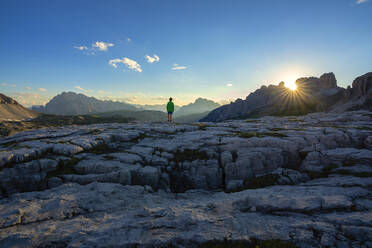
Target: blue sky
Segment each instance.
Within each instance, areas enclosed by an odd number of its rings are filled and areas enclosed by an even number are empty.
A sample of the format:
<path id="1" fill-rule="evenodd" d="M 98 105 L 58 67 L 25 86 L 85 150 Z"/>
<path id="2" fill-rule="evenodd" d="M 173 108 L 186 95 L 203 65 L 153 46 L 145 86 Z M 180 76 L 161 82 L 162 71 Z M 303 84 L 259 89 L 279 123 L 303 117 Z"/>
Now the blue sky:
<path id="1" fill-rule="evenodd" d="M 141 1 L 124 1 L 35 0 L 31 1 L 1 0 L 0 5 L 0 91 L 15 98 L 27 106 L 44 103 L 55 95 L 63 91 L 74 91 L 103 99 L 124 100 L 131 103 L 146 104 L 163 103 L 169 96 L 173 96 L 180 105 L 189 103 L 199 96 L 219 101 L 243 98 L 262 85 L 275 84 L 283 80 L 289 84 L 300 76 L 319 76 L 323 73 L 333 71 L 336 75 L 339 85 L 345 87 L 356 77 L 372 70 L 372 0 L 237 0 Z"/>

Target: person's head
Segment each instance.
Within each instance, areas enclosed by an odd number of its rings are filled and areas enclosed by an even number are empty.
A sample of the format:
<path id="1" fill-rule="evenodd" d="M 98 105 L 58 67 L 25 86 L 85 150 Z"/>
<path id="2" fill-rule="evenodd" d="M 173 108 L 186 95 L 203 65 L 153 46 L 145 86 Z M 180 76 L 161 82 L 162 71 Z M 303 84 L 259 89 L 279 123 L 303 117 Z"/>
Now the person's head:
<path id="1" fill-rule="evenodd" d="M 171 96 L 169 99 L 170 102 L 173 100 Z"/>

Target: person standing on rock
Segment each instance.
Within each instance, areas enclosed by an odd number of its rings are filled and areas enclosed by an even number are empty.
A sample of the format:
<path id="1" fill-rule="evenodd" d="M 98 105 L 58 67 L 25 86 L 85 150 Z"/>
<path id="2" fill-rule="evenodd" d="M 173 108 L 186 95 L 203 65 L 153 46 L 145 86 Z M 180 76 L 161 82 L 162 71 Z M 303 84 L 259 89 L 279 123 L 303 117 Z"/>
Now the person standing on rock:
<path id="1" fill-rule="evenodd" d="M 170 96 L 169 101 L 167 104 L 168 120 L 168 122 L 172 122 L 172 117 L 174 110 L 174 103 L 172 101 L 172 96 L 171 98 Z"/>

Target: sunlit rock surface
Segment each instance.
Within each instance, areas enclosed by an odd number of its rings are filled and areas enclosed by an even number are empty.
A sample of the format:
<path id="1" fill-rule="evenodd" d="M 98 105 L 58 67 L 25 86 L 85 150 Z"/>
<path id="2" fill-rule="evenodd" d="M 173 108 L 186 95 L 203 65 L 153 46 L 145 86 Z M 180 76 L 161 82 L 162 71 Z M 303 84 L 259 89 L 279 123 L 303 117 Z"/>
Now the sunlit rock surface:
<path id="1" fill-rule="evenodd" d="M 174 124 L 161 123 L 135 124 L 106 124 L 37 130 L 17 134 L 0 140 L 0 247 L 166 247 L 172 245 L 176 247 L 197 247 L 208 242 L 221 242 L 225 240 L 253 242 L 260 240 L 279 240 L 301 247 L 372 247 L 372 112 L 356 111 L 339 114 L 328 114 L 322 113 L 293 117 L 272 117 L 216 123 Z"/>

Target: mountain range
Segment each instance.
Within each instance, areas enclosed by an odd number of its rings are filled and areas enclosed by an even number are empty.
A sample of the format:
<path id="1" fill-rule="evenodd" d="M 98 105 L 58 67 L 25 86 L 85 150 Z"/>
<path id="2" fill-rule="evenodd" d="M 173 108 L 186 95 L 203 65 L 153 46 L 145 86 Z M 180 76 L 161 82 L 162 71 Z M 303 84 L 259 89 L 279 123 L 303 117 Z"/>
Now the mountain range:
<path id="1" fill-rule="evenodd" d="M 199 120 L 206 122 L 216 122 L 233 119 L 255 118 L 267 115 L 277 116 L 292 115 L 303 115 L 309 113 L 322 111 L 339 113 L 350 110 L 367 109 L 372 110 L 372 71 L 356 78 L 351 85 L 346 88 L 339 87 L 334 73 L 330 72 L 318 77 L 312 77 L 300 78 L 296 80 L 297 89 L 293 91 L 285 87 L 284 81 L 276 85 L 263 86 L 243 99 L 238 99 L 234 102 L 221 106 L 213 101 L 201 98 L 196 99 L 195 102 L 181 107 L 176 110 L 174 116 L 175 120 L 179 122 L 194 122 Z M 11 98 L 0 93 L 0 121 L 18 121 L 37 117 L 41 113 L 60 115 L 80 115 L 93 114 L 103 118 L 112 117 L 129 118 L 144 121 L 161 121 L 167 118 L 164 112 L 165 105 L 155 105 L 161 111 L 149 110 L 143 110 L 144 108 L 121 102 L 105 101 L 72 92 L 63 92 L 52 99 L 44 106 L 35 106 L 30 110 L 24 107 Z"/>
<path id="2" fill-rule="evenodd" d="M 264 86 L 247 96 L 245 100 L 239 99 L 227 105 L 222 106 L 212 111 L 199 121 L 206 122 L 216 122 L 233 119 L 256 118 L 267 115 L 277 116 L 290 115 L 302 115 L 313 112 L 325 111 L 338 112 L 361 109 L 372 109 L 372 71 L 366 74 L 356 78 L 353 82 L 351 87 L 343 88 L 337 86 L 337 80 L 333 72 L 323 74 L 320 78 L 314 77 L 300 78 L 296 80 L 297 89 L 293 91 L 285 87 L 284 82 L 280 82 L 279 85 L 274 85 Z"/>
<path id="3" fill-rule="evenodd" d="M 128 103 L 109 101 L 105 101 L 99 100 L 93 97 L 89 97 L 83 94 L 79 94 L 72 92 L 64 92 L 54 97 L 44 106 L 33 106 L 32 110 L 42 113 L 60 115 L 79 115 L 95 113 L 103 112 L 107 112 L 121 110 L 137 111 L 139 109 L 134 106 Z"/>
<path id="4" fill-rule="evenodd" d="M 166 104 L 150 105 L 132 105 L 124 102 L 104 101 L 97 99 L 93 97 L 89 97 L 83 94 L 79 94 L 72 92 L 64 92 L 54 97 L 44 106 L 33 106 L 32 110 L 40 113 L 60 115 L 76 115 L 95 114 L 101 116 L 113 116 L 115 115 L 123 117 L 134 118 L 142 121 L 146 120 L 146 115 L 148 121 L 159 121 L 163 118 L 166 111 Z M 207 115 L 212 110 L 220 106 L 219 104 L 207 99 L 199 98 L 194 101 L 196 102 L 180 107 L 180 106 L 175 105 L 175 119 L 184 122 L 192 122 L 197 121 Z"/>

